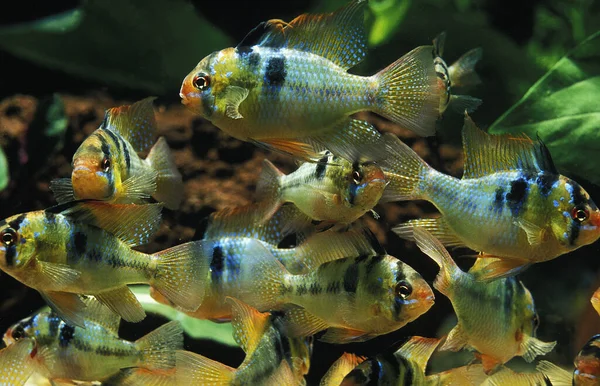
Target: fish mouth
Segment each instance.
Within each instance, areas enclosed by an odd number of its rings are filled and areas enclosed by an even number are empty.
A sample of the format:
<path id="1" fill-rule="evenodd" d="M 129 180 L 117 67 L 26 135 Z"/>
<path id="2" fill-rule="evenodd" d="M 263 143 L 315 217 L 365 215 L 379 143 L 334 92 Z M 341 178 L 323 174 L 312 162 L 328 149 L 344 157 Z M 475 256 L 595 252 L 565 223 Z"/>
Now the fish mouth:
<path id="1" fill-rule="evenodd" d="M 74 167 L 73 173 L 76 174 L 87 173 L 91 173 L 92 171 L 86 166 L 82 165 L 78 165 Z"/>

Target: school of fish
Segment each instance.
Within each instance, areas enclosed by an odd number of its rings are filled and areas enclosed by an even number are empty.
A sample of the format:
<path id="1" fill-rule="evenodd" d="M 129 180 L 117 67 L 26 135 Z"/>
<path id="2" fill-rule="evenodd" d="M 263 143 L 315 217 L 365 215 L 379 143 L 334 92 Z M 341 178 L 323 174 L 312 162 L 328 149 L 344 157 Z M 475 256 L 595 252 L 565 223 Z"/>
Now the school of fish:
<path id="1" fill-rule="evenodd" d="M 488 135 L 467 116 L 483 102 L 475 97 L 454 94 L 454 87 L 469 87 L 481 82 L 474 70 L 482 51 L 474 48 L 449 67 L 442 58 L 445 39 L 443 32 L 430 45 L 418 46 L 370 77 L 348 73 L 368 54 L 364 23 L 368 0 L 355 0 L 329 14 L 304 14 L 288 22 L 276 19 L 262 22 L 236 46 L 208 54 L 184 79 L 179 92 L 184 105 L 231 136 L 302 160 L 296 171 L 286 175 L 265 158 L 254 204 L 218 211 L 206 218 L 206 228 L 191 241 L 149 254 L 134 249 L 149 242 L 160 226 L 162 207 L 176 211 L 183 199 L 183 181 L 164 137 L 155 139 L 157 128 L 152 98 L 107 110 L 100 127 L 84 140 L 73 156 L 71 178 L 58 178 L 50 184 L 58 205 L 42 210 L 20 213 L 0 221 L 0 270 L 39 292 L 49 307 L 13 324 L 3 335 L 5 348 L 0 351 L 0 385 L 24 385 L 35 373 L 56 384 L 161 385 L 304 385 L 310 368 L 314 338 L 332 344 L 362 342 L 400 329 L 434 308 L 436 290 L 450 301 L 458 322 L 447 335 L 439 337 L 407 337 L 403 343 L 382 347 L 379 353 L 368 358 L 345 352 L 320 381 L 323 385 L 600 385 L 600 335 L 592 337 L 575 359 L 573 372 L 541 359 L 534 372 L 517 373 L 504 364 L 518 356 L 530 363 L 552 351 L 557 344 L 536 338 L 536 331 L 543 318 L 536 310 L 533 296 L 517 275 L 535 265 L 558 257 L 600 239 L 600 210 L 580 184 L 558 172 L 544 143 L 524 136 Z M 128 285 L 147 284 L 152 298 L 195 318 L 232 323 L 235 340 L 246 355 L 237 369 L 183 348 L 183 326 L 172 320 L 133 342 L 119 337 L 119 321 L 140 322 L 147 315 Z M 372 124 L 351 117 L 355 112 L 370 111 L 422 136 L 435 136 L 436 122 L 448 108 L 465 116 L 462 131 L 465 170 L 461 180 L 436 170 L 393 134 L 379 132 Z M 374 207 L 380 202 L 427 200 L 441 213 L 438 217 L 410 220 L 391 229 L 400 237 L 411 241 L 440 268 L 431 286 L 412 266 L 387 253 L 370 230 L 356 221 L 368 212 L 378 219 Z M 436 351 L 472 351 L 472 362 L 433 374 L 426 369 L 430 358 Z M 477 259 L 468 271 L 461 270 L 445 247 L 465 247 L 474 251 Z M 600 314 L 600 288 L 590 301 Z"/>

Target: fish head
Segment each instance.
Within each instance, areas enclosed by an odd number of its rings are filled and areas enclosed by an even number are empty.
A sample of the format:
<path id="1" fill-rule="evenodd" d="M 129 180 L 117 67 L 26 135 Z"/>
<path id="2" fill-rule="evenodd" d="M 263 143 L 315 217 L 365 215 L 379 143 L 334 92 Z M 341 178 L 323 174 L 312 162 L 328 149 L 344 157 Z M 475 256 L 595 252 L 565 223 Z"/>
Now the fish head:
<path id="1" fill-rule="evenodd" d="M 411 322 L 427 311 L 433 306 L 435 297 L 431 288 L 418 272 L 408 265 L 396 259 L 393 263 L 392 271 L 394 274 L 394 278 L 391 283 L 392 287 L 390 293 L 391 297 L 390 304 L 393 314 L 394 321 L 404 324 Z"/>
<path id="2" fill-rule="evenodd" d="M 37 319 L 39 319 L 39 315 L 23 319 L 20 321 L 12 325 L 5 333 L 3 337 L 3 340 L 7 347 L 24 339 L 36 337 L 36 333 L 34 325 L 37 325 Z"/>
<path id="3" fill-rule="evenodd" d="M 106 200 L 111 198 L 115 192 L 115 183 L 118 177 L 118 160 L 115 158 L 118 151 L 111 142 L 106 139 L 107 134 L 104 130 L 98 129 L 83 142 L 77 150 L 73 158 L 73 171 L 71 177 L 74 195 L 78 199 L 91 199 Z"/>
<path id="4" fill-rule="evenodd" d="M 30 263 L 35 256 L 36 250 L 37 238 L 43 227 L 38 227 L 36 212 L 15 215 L 0 222 L 0 267 L 7 272 L 12 270 L 24 268 Z"/>
<path id="5" fill-rule="evenodd" d="M 384 191 L 386 184 L 385 176 L 381 168 L 376 164 L 372 162 L 367 162 L 363 163 L 354 163 L 348 177 L 349 183 L 345 195 L 346 202 L 351 206 L 359 208 L 365 211 L 372 209 L 379 201 Z"/>
<path id="6" fill-rule="evenodd" d="M 569 251 L 594 242 L 600 238 L 600 211 L 595 203 L 590 197 L 588 193 L 576 182 L 564 176 L 560 176 L 555 187 L 548 197 L 554 211 L 552 217 L 551 223 L 552 231 L 557 240 Z"/>
<path id="7" fill-rule="evenodd" d="M 600 334 L 599 334 L 592 337 L 582 348 L 574 360 L 575 369 L 573 375 L 573 385 L 597 385 L 600 380 Z"/>
<path id="8" fill-rule="evenodd" d="M 180 96 L 184 105 L 193 112 L 202 116 L 208 119 L 212 115 L 215 105 L 214 91 L 218 86 L 219 79 L 223 79 L 215 72 L 215 66 L 222 57 L 221 51 L 217 51 L 203 58 L 198 64 L 183 80 L 180 90 Z"/>

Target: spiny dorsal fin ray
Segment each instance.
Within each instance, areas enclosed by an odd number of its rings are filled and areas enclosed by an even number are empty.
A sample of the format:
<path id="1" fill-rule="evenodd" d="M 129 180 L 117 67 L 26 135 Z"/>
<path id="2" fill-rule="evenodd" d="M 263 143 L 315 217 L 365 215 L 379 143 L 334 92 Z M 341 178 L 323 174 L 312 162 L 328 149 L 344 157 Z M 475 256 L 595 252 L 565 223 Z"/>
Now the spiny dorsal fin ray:
<path id="1" fill-rule="evenodd" d="M 137 152 L 145 152 L 151 148 L 155 135 L 157 126 L 153 108 L 153 102 L 156 97 L 149 97 L 130 105 L 126 105 L 106 110 L 104 120 L 101 125 L 101 128 L 112 131 L 119 134 L 132 145 Z"/>
<path id="2" fill-rule="evenodd" d="M 265 33 L 258 44 L 262 46 L 294 49 L 319 55 L 333 62 L 344 69 L 348 69 L 359 63 L 366 55 L 367 42 L 364 24 L 364 10 L 367 4 L 367 0 L 354 0 L 345 6 L 332 13 L 316 14 L 304 14 L 297 17 L 289 23 L 283 23 L 279 20 L 272 20 L 260 25 L 244 39 L 243 43 L 249 42 L 251 37 L 262 29 Z"/>
<path id="3" fill-rule="evenodd" d="M 520 136 L 506 135 L 490 135 L 479 129 L 466 113 L 463 129 L 463 144 L 465 156 L 465 165 L 463 179 L 476 178 L 495 173 L 505 171 L 523 170 L 537 173 L 543 171 L 558 174 L 546 146 L 539 140 L 537 144 L 525 135 Z"/>

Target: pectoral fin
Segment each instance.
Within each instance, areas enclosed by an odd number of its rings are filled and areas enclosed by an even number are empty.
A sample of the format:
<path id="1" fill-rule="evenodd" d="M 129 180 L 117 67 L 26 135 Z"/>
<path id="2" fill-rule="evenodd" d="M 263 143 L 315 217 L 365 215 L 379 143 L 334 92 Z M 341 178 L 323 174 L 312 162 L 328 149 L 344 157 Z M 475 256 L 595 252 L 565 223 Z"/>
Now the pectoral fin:
<path id="1" fill-rule="evenodd" d="M 462 349 L 468 345 L 467 337 L 463 330 L 459 322 L 451 331 L 446 338 L 446 339 L 440 350 L 444 351 L 448 350 L 449 351 L 458 351 Z"/>
<path id="2" fill-rule="evenodd" d="M 63 264 L 44 262 L 38 261 L 37 264 L 40 274 L 40 278 L 38 283 L 36 283 L 38 288 L 48 291 L 60 291 L 64 290 L 76 281 L 80 274 L 80 272 L 71 268 Z"/>
<path id="3" fill-rule="evenodd" d="M 525 335 L 521 345 L 520 353 L 527 362 L 532 362 L 536 356 L 544 355 L 548 353 L 553 350 L 556 345 L 556 341 L 552 342 L 544 342 L 536 338 L 531 336 Z"/>
<path id="4" fill-rule="evenodd" d="M 239 119 L 243 118 L 239 111 L 239 107 L 242 102 L 246 99 L 249 93 L 248 89 L 236 86 L 229 86 L 225 89 L 223 97 L 225 101 L 225 111 L 227 116 L 232 119 Z"/>
<path id="5" fill-rule="evenodd" d="M 81 299 L 79 295 L 73 293 L 50 291 L 39 291 L 45 301 L 58 315 L 62 319 L 70 325 L 76 326 L 84 328 L 84 320 L 85 322 L 84 314 L 86 305 Z"/>
<path id="6" fill-rule="evenodd" d="M 544 235 L 544 229 L 526 220 L 521 219 L 514 222 L 525 231 L 528 241 L 530 245 L 534 246 L 542 244 Z"/>
<path id="7" fill-rule="evenodd" d="M 510 259 L 500 258 L 490 255 L 481 254 L 479 257 L 478 262 L 473 266 L 469 272 L 478 280 L 487 281 L 514 276 L 526 270 L 531 264 L 529 261 L 517 259 Z M 486 261 L 491 260 L 489 263 Z"/>

